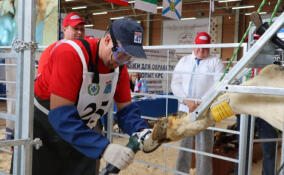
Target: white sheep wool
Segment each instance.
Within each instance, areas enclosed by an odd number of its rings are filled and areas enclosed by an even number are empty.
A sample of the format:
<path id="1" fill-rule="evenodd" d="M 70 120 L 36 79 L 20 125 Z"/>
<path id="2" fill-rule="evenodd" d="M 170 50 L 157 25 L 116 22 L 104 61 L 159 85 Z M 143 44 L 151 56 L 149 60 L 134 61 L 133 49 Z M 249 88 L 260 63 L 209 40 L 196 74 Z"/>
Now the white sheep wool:
<path id="1" fill-rule="evenodd" d="M 235 114 L 250 114 L 262 118 L 274 127 L 280 130 L 283 130 L 284 112 L 284 96 L 266 95 L 252 94 L 230 93 L 226 93 L 218 98 L 223 98 L 227 96 L 229 99 L 229 103 L 232 109 Z M 259 75 L 241 84 L 241 85 L 246 86 L 258 86 L 280 88 L 284 88 L 284 68 L 280 66 L 276 65 L 267 65 L 259 74 Z"/>
<path id="2" fill-rule="evenodd" d="M 217 104 L 224 101 L 224 99 L 227 99 L 232 110 L 233 114 L 249 114 L 258 117 L 262 118 L 274 127 L 282 131 L 283 130 L 284 112 L 284 96 L 268 95 L 251 94 L 233 93 L 224 93 L 217 98 L 212 104 Z M 198 134 L 198 133 L 203 130 L 217 122 L 213 118 L 213 117 L 209 107 L 197 120 L 193 121 L 189 119 L 190 114 L 185 113 L 181 112 L 175 115 L 171 115 L 167 117 L 160 118 L 154 127 L 152 136 L 153 140 L 158 140 L 161 142 L 165 142 L 178 140 Z M 284 88 L 284 68 L 280 66 L 276 65 L 267 65 L 259 74 L 259 75 L 241 84 L 241 86 L 252 86 L 265 87 Z"/>

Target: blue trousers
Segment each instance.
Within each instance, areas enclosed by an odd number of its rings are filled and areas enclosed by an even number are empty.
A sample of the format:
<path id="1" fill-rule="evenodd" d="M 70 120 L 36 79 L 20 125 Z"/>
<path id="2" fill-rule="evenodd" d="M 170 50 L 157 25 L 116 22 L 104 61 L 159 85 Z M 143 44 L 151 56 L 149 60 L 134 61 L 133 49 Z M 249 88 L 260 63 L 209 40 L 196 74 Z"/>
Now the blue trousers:
<path id="1" fill-rule="evenodd" d="M 263 157 L 262 168 L 262 175 L 273 175 L 275 172 L 275 160 L 276 146 L 276 142 L 265 142 L 261 143 Z M 259 139 L 276 138 L 278 137 L 276 130 L 269 124 L 267 122 L 260 118 L 256 118 L 255 121 L 255 131 L 258 132 L 258 137 Z M 235 167 L 235 175 L 238 175 L 238 164 L 236 164 Z M 249 137 L 250 133 L 248 133 L 247 144 L 248 142 L 247 151 L 248 154 L 249 146 Z M 246 171 L 248 167 L 248 155 L 247 153 L 246 161 L 247 162 L 246 167 Z M 240 121 L 239 116 L 238 118 L 238 130 Z M 250 125 L 250 119 L 249 121 L 249 127 Z"/>

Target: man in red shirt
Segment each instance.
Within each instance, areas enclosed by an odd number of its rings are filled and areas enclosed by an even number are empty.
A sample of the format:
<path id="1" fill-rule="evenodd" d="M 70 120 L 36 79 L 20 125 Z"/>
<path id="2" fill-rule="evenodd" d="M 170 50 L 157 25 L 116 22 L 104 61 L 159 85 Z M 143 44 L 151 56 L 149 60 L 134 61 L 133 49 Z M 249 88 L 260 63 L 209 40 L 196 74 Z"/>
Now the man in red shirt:
<path id="1" fill-rule="evenodd" d="M 59 44 L 58 43 L 62 42 L 65 40 L 79 39 L 83 39 L 85 36 L 85 29 L 84 25 L 86 24 L 85 22 L 79 14 L 73 12 L 68 14 L 67 15 L 64 19 L 62 25 L 64 36 L 63 40 L 58 41 L 52 44 L 43 51 L 39 60 L 38 68 L 37 72 L 37 76 L 41 73 L 43 68 L 47 63 L 47 62 L 49 59 L 50 55 L 54 48 L 55 47 Z"/>
<path id="2" fill-rule="evenodd" d="M 55 48 L 42 72 L 37 78 L 35 82 L 35 103 L 34 126 L 34 137 L 40 138 L 43 142 L 43 146 L 38 150 L 34 150 L 33 155 L 33 174 L 48 175 L 89 175 L 98 174 L 99 163 L 98 159 L 103 158 L 109 163 L 120 169 L 127 167 L 134 160 L 134 153 L 127 147 L 116 144 L 111 144 L 107 138 L 100 134 L 101 128 L 100 117 L 106 114 L 110 108 L 113 100 L 116 102 L 118 112 L 116 113 L 118 126 L 126 133 L 131 135 L 147 131 L 145 138 L 149 137 L 151 131 L 145 121 L 141 118 L 139 107 L 131 101 L 128 70 L 125 65 L 130 61 L 132 57 L 146 57 L 142 45 L 143 33 L 143 29 L 134 19 L 124 18 L 115 21 L 110 25 L 105 35 L 101 39 L 73 40 L 69 40 L 59 45 Z"/>
<path id="3" fill-rule="evenodd" d="M 43 68 L 47 63 L 50 57 L 50 55 L 53 50 L 60 42 L 64 42 L 66 40 L 79 39 L 83 39 L 85 36 L 85 30 L 84 25 L 86 24 L 82 17 L 76 13 L 72 12 L 67 15 L 64 19 L 63 24 L 63 30 L 64 36 L 63 40 L 57 41 L 56 42 L 52 44 L 43 51 L 39 60 L 39 62 L 37 71 L 37 75 L 38 77 L 41 73 Z M 14 137 L 14 133 L 13 135 L 14 129 L 14 122 L 12 121 L 7 120 L 6 125 L 6 129 L 7 133 L 11 133 L 12 134 L 7 134 L 7 139 L 10 139 Z"/>

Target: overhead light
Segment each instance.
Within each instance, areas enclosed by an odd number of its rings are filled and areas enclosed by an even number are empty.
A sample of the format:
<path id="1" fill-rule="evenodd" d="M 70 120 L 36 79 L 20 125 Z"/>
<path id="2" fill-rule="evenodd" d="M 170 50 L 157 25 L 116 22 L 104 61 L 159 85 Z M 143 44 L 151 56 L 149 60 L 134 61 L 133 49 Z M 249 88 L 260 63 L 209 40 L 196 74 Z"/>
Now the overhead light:
<path id="1" fill-rule="evenodd" d="M 76 1 L 74 0 L 65 0 L 65 2 Z"/>
<path id="2" fill-rule="evenodd" d="M 73 10 L 78 9 L 84 9 L 88 7 L 86 6 L 79 6 L 77 7 L 72 7 Z"/>
<path id="3" fill-rule="evenodd" d="M 137 23 L 141 24 L 141 21 L 137 21 Z"/>
<path id="4" fill-rule="evenodd" d="M 95 12 L 91 14 L 93 15 L 98 15 L 107 14 L 107 12 L 105 11 L 101 12 Z"/>
<path id="5" fill-rule="evenodd" d="M 267 14 L 267 12 L 260 12 L 257 14 L 264 15 L 262 14 Z M 245 15 L 251 15 L 253 13 L 245 13 Z"/>
<path id="6" fill-rule="evenodd" d="M 135 3 L 135 1 L 128 1 L 129 4 Z"/>
<path id="7" fill-rule="evenodd" d="M 195 17 L 191 17 L 187 18 L 181 18 L 181 20 L 189 20 L 198 19 Z"/>
<path id="8" fill-rule="evenodd" d="M 242 0 L 219 0 L 218 3 L 232 2 L 237 2 Z"/>
<path id="9" fill-rule="evenodd" d="M 252 8 L 256 7 L 253 5 L 250 5 L 246 6 L 240 6 L 232 7 L 232 9 L 241 9 Z"/>
<path id="10" fill-rule="evenodd" d="M 163 9 L 163 7 L 161 6 L 157 6 L 157 9 Z"/>
<path id="11" fill-rule="evenodd" d="M 86 24 L 88 25 L 84 25 L 84 27 L 93 27 L 95 25 L 91 24 Z"/>
<path id="12" fill-rule="evenodd" d="M 124 18 L 122 15 L 121 17 L 116 17 L 111 18 L 109 19 L 114 20 Z"/>

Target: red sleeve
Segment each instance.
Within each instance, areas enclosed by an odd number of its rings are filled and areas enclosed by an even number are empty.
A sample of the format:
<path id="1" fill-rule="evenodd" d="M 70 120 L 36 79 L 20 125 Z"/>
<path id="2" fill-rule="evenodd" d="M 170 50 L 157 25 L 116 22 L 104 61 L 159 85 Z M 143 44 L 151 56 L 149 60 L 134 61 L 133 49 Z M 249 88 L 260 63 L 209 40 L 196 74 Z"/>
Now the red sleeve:
<path id="1" fill-rule="evenodd" d="M 82 81 L 82 64 L 79 56 L 76 51 L 67 44 L 63 44 L 60 46 L 54 51 L 51 57 L 51 61 L 53 62 L 52 73 L 50 79 L 49 92 L 72 101 L 75 102 L 78 96 L 80 89 Z"/>
<path id="2" fill-rule="evenodd" d="M 120 73 L 120 79 L 118 81 L 116 89 L 114 96 L 114 100 L 119 103 L 127 102 L 131 101 L 131 94 L 130 89 L 129 76 L 126 65 L 124 66 Z"/>

